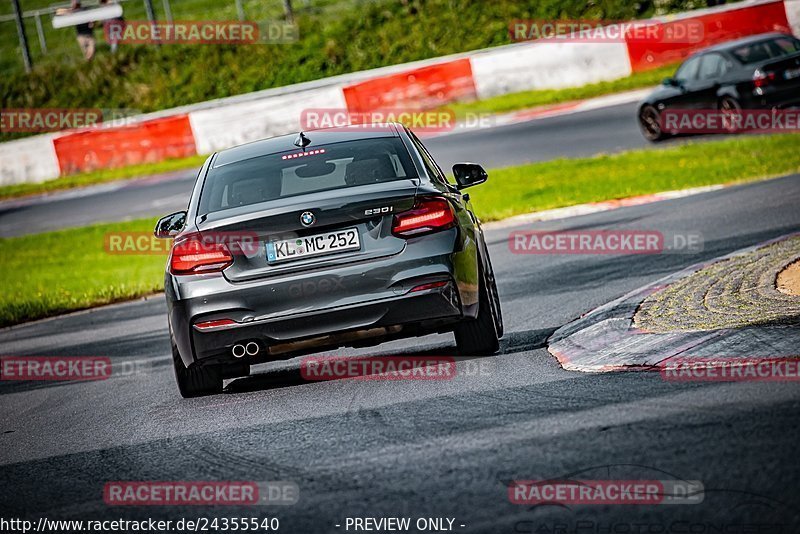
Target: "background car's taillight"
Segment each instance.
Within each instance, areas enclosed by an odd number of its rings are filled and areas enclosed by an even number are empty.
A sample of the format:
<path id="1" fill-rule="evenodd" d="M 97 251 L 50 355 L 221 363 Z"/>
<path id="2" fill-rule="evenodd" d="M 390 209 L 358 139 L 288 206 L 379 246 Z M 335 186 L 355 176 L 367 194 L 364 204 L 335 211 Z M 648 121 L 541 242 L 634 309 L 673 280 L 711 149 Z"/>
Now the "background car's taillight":
<path id="1" fill-rule="evenodd" d="M 233 256 L 224 244 L 212 240 L 204 242 L 198 237 L 192 237 L 174 244 L 170 257 L 170 271 L 174 274 L 185 274 L 204 273 L 220 271 L 232 264 Z"/>
<path id="2" fill-rule="evenodd" d="M 767 85 L 776 78 L 776 73 L 769 71 L 764 71 L 757 69 L 753 76 L 753 82 L 754 86 L 758 88 L 763 87 Z"/>
<path id="3" fill-rule="evenodd" d="M 419 198 L 412 209 L 395 215 L 393 219 L 392 233 L 397 236 L 409 237 L 450 228 L 455 225 L 455 215 L 451 205 L 445 198 Z"/>

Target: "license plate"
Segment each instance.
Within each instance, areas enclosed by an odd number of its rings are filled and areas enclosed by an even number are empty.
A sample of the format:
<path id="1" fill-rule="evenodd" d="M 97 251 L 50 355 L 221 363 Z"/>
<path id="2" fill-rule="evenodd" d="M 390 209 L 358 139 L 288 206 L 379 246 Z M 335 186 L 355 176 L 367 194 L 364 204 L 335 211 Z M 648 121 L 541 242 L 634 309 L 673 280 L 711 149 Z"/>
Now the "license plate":
<path id="1" fill-rule="evenodd" d="M 800 77 L 800 68 L 795 68 L 793 69 L 787 69 L 784 74 L 785 79 L 787 79 L 787 80 L 796 78 Z"/>
<path id="2" fill-rule="evenodd" d="M 296 260 L 323 255 L 361 249 L 360 237 L 356 227 L 342 230 L 303 237 L 270 242 L 266 243 L 267 260 L 271 263 L 292 260 Z"/>

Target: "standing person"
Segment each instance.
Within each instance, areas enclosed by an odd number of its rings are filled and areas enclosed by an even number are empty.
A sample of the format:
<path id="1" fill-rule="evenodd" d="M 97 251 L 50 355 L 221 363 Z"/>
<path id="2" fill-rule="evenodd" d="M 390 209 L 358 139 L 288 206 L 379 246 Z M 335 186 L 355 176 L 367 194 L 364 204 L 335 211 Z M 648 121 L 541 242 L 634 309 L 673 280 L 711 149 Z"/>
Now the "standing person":
<path id="1" fill-rule="evenodd" d="M 118 47 L 119 39 L 115 36 L 120 34 L 124 30 L 125 24 L 124 18 L 121 16 L 116 18 L 105 20 L 103 22 L 103 28 L 105 37 L 109 44 L 112 53 L 115 53 Z M 110 0 L 100 0 L 100 6 L 109 5 L 117 2 Z"/>
<path id="2" fill-rule="evenodd" d="M 86 60 L 91 60 L 94 56 L 96 45 L 94 34 L 94 22 L 90 21 L 76 25 L 77 39 L 79 45 Z M 85 10 L 81 6 L 81 2 L 78 0 L 73 0 L 72 5 L 72 11 L 75 12 Z"/>

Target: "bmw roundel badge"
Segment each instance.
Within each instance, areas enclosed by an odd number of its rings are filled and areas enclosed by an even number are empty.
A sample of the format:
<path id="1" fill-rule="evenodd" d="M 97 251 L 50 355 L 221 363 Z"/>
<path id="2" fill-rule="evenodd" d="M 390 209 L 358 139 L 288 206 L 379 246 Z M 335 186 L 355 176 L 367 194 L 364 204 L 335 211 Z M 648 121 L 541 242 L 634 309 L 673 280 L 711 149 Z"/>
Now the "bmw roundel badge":
<path id="1" fill-rule="evenodd" d="M 311 226 L 315 223 L 316 219 L 313 213 L 309 211 L 306 211 L 301 214 L 300 219 L 302 225 L 307 227 Z"/>

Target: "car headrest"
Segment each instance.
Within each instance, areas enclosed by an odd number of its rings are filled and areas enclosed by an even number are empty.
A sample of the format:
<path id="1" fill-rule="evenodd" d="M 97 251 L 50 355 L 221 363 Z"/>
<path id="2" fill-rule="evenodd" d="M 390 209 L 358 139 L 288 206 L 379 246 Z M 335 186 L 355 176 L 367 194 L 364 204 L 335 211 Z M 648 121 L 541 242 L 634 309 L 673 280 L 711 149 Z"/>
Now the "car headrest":
<path id="1" fill-rule="evenodd" d="M 280 179 L 257 178 L 241 180 L 231 183 L 229 197 L 229 205 L 234 206 L 239 206 L 253 204 L 278 198 L 280 195 L 281 183 Z"/>
<path id="2" fill-rule="evenodd" d="M 381 154 L 365 159 L 354 160 L 347 165 L 345 172 L 345 182 L 349 185 L 362 185 L 390 180 L 396 178 L 397 174 L 391 160 L 389 155 L 385 154 Z"/>

